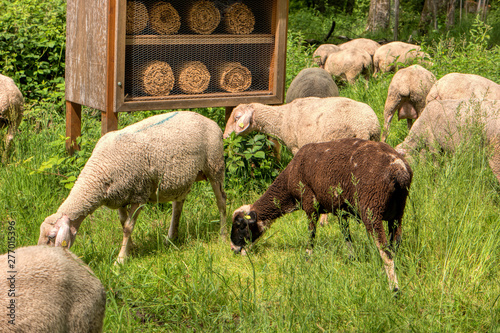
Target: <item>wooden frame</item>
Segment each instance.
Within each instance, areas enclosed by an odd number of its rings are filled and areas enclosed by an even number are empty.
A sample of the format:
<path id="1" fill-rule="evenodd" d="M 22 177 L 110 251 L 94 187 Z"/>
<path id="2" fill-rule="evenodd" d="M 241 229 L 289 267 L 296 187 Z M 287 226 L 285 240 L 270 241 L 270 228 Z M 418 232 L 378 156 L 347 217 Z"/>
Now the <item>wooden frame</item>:
<path id="1" fill-rule="evenodd" d="M 256 33 L 248 35 L 232 35 L 228 34 L 208 35 L 176 35 L 174 39 L 168 35 L 126 35 L 126 0 L 68 0 L 67 5 L 66 89 L 66 134 L 69 138 L 67 148 L 70 153 L 78 147 L 75 142 L 76 137 L 81 136 L 81 105 L 85 105 L 102 111 L 102 134 L 118 129 L 118 112 L 128 111 L 151 110 L 185 109 L 201 107 L 226 107 L 226 117 L 233 107 L 242 103 L 257 102 L 267 104 L 283 104 L 284 97 L 288 0 L 260 0 L 264 2 L 272 1 L 271 33 Z M 268 90 L 248 91 L 236 93 L 212 92 L 200 95 L 138 96 L 130 97 L 125 92 L 126 64 L 127 47 L 138 45 L 151 48 L 174 45 L 187 45 L 192 43 L 202 45 L 220 45 L 224 44 L 239 45 L 274 45 L 269 68 Z"/>

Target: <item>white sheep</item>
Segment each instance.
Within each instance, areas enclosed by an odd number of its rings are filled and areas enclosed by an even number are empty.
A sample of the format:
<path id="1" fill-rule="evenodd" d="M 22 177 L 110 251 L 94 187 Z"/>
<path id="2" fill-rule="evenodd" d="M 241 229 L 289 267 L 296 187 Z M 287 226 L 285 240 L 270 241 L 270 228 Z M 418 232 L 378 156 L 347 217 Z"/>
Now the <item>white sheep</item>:
<path id="1" fill-rule="evenodd" d="M 294 78 L 289 87 L 286 94 L 286 103 L 289 103 L 298 98 L 311 97 L 332 97 L 339 96 L 338 88 L 331 76 L 327 71 L 321 68 L 305 68 L 299 72 L 299 74 Z"/>
<path id="2" fill-rule="evenodd" d="M 238 135 L 245 135 L 255 130 L 262 133 L 277 137 L 289 148 L 294 155 L 304 144 L 321 142 L 350 137 L 378 141 L 380 137 L 380 125 L 376 114 L 369 105 L 343 97 L 333 97 L 325 98 L 309 97 L 296 99 L 292 103 L 276 106 L 270 106 L 258 103 L 242 104 L 233 109 L 225 127 L 224 138 L 228 137 L 233 131 Z"/>
<path id="3" fill-rule="evenodd" d="M 355 48 L 362 49 L 369 53 L 371 57 L 373 57 L 376 51 L 381 45 L 377 42 L 370 39 L 364 38 L 359 38 L 348 41 L 342 44 L 338 45 L 341 50 L 343 50 L 349 48 Z"/>
<path id="4" fill-rule="evenodd" d="M 421 64 L 428 63 L 428 59 L 430 56 L 426 53 L 422 51 L 420 46 L 402 42 L 392 42 L 383 45 L 377 49 L 373 57 L 374 75 L 380 72 L 386 72 L 393 71 L 398 67 L 404 67 L 416 60 Z"/>
<path id="5" fill-rule="evenodd" d="M 398 70 L 392 79 L 389 88 L 384 110 L 384 130 L 382 136 L 382 141 L 386 141 L 392 119 L 395 113 L 398 112 L 398 120 L 407 119 L 408 130 L 410 130 L 414 119 L 417 119 L 426 105 L 426 98 L 432 86 L 436 81 L 435 76 L 431 72 L 419 65 L 414 65 L 409 67 Z"/>
<path id="6" fill-rule="evenodd" d="M 7 131 L 4 138 L 5 145 L 2 155 L 2 163 L 6 164 L 9 156 L 9 152 L 15 135 L 23 117 L 23 107 L 24 99 L 20 91 L 12 79 L 6 76 L 0 74 L 0 129 L 7 127 Z"/>
<path id="7" fill-rule="evenodd" d="M 0 332 L 75 333 L 92 333 L 101 332 L 105 314 L 106 292 L 102 284 L 86 264 L 67 249 L 44 246 L 30 246 L 16 249 L 0 257 L 1 266 L 0 275 L 2 290 L 0 294 L 0 301 L 4 310 L 0 325 Z"/>
<path id="8" fill-rule="evenodd" d="M 313 55 L 313 59 L 315 62 L 320 68 L 324 68 L 324 66 L 329 55 L 333 53 L 337 52 L 341 50 L 337 45 L 331 44 L 322 44 L 314 51 Z"/>
<path id="9" fill-rule="evenodd" d="M 480 100 L 485 99 L 500 100 L 500 84 L 478 75 L 458 73 L 449 73 L 434 83 L 427 96 L 426 101 L 427 103 L 433 100 L 464 99 L 475 99 Z"/>
<path id="10" fill-rule="evenodd" d="M 359 75 L 363 75 L 366 80 L 372 71 L 373 65 L 372 58 L 368 52 L 360 48 L 346 48 L 337 52 L 330 54 L 326 60 L 324 67 L 331 75 L 343 81 L 346 81 L 351 84 L 354 84 Z"/>
<path id="11" fill-rule="evenodd" d="M 225 168 L 224 163 L 222 133 L 220 127 L 213 121 L 195 112 L 180 111 L 158 115 L 148 118 L 118 131 L 109 132 L 100 139 L 67 198 L 53 215 L 47 217 L 40 227 L 40 235 L 38 243 L 70 247 L 84 218 L 102 205 L 118 210 L 124 236 L 117 262 L 121 264 L 128 255 L 133 228 L 143 204 L 172 201 L 172 217 L 168 235 L 171 240 L 177 236 L 178 225 L 184 201 L 194 182 L 208 179 L 215 194 L 220 215 L 220 224 L 221 234 L 225 236 L 226 216 L 226 196 L 223 189 Z"/>
<path id="12" fill-rule="evenodd" d="M 396 147 L 397 151 L 404 155 L 407 155 L 420 149 L 427 148 L 432 152 L 436 152 L 441 149 L 453 152 L 462 140 L 466 140 L 470 134 L 468 126 L 480 126 L 486 143 L 490 145 L 492 149 L 492 154 L 489 160 L 489 165 L 500 183 L 500 100 L 434 100 L 429 102 L 420 116 L 416 121 L 404 141 Z"/>

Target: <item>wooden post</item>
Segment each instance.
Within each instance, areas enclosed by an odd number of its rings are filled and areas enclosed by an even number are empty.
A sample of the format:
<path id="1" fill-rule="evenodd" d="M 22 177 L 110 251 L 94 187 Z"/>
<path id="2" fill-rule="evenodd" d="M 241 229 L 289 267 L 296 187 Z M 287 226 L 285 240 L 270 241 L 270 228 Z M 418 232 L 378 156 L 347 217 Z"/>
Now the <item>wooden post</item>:
<path id="1" fill-rule="evenodd" d="M 107 66 L 106 89 L 106 110 L 101 113 L 101 136 L 107 133 L 118 129 L 118 114 L 114 112 L 115 92 L 115 56 L 116 48 L 115 44 L 116 36 L 116 0 L 108 0 L 108 20 L 107 43 Z"/>
<path id="2" fill-rule="evenodd" d="M 76 138 L 81 136 L 81 105 L 79 104 L 68 101 L 66 101 L 66 137 L 70 137 L 66 142 L 66 148 L 67 152 L 71 155 L 73 154 L 75 150 L 79 150 L 80 148 L 76 143 Z"/>
<path id="3" fill-rule="evenodd" d="M 235 107 L 230 106 L 232 107 L 226 107 L 225 110 L 225 121 L 227 124 L 228 119 L 229 119 L 232 112 L 234 108 Z"/>

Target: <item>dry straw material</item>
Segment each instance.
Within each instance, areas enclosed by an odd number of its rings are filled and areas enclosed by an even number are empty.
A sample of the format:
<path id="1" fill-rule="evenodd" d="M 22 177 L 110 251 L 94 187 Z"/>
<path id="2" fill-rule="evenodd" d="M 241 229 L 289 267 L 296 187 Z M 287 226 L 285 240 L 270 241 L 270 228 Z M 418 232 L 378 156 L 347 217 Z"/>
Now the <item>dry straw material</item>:
<path id="1" fill-rule="evenodd" d="M 149 63 L 145 66 L 141 76 L 143 89 L 145 93 L 155 96 L 168 95 L 172 89 L 174 85 L 175 80 L 173 72 L 169 64 L 165 62 L 155 60 Z"/>
<path id="2" fill-rule="evenodd" d="M 154 4 L 150 9 L 149 13 L 151 28 L 159 34 L 173 34 L 177 33 L 181 25 L 180 17 L 178 13 L 174 7 L 169 3 L 163 1 L 159 1 Z"/>
<path id="3" fill-rule="evenodd" d="M 230 92 L 241 92 L 246 90 L 250 87 L 252 80 L 252 76 L 250 71 L 244 66 L 237 62 L 230 62 L 222 64 L 218 69 L 216 81 L 219 87 L 224 90 Z"/>
<path id="4" fill-rule="evenodd" d="M 237 2 L 227 7 L 224 11 L 224 15 L 223 22 L 225 30 L 229 33 L 234 34 L 250 34 L 254 29 L 255 21 L 255 17 L 253 13 L 249 7 L 242 3 Z"/>
<path id="5" fill-rule="evenodd" d="M 210 82 L 210 74 L 206 66 L 202 62 L 198 61 L 191 61 L 180 66 L 179 71 L 178 78 L 177 82 L 179 87 L 184 93 L 193 94 L 201 93 L 207 89 Z"/>
<path id="6" fill-rule="evenodd" d="M 136 1 L 127 2 L 126 19 L 126 33 L 133 35 L 141 33 L 146 27 L 148 23 L 149 19 L 148 12 L 146 6 L 142 2 Z"/>
<path id="7" fill-rule="evenodd" d="M 187 25 L 191 31 L 200 34 L 210 34 L 216 29 L 220 22 L 221 18 L 220 12 L 213 2 L 202 0 L 193 3 L 188 10 L 186 19 Z"/>

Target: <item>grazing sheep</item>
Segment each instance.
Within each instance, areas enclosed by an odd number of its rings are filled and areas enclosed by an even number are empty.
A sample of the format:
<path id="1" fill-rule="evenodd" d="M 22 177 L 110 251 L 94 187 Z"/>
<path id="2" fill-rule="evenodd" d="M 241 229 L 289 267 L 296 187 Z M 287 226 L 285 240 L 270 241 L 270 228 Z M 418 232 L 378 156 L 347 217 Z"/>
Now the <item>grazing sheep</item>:
<path id="1" fill-rule="evenodd" d="M 194 182 L 208 179 L 215 194 L 220 214 L 221 235 L 225 235 L 226 210 L 226 197 L 223 187 L 225 169 L 224 165 L 222 132 L 215 122 L 197 113 L 186 111 L 180 111 L 151 117 L 118 131 L 109 132 L 100 139 L 67 198 L 55 213 L 45 219 L 40 228 L 40 237 L 38 243 L 70 247 L 73 243 L 79 227 L 84 218 L 102 205 L 118 210 L 124 236 L 117 262 L 121 264 L 128 255 L 133 228 L 143 204 L 150 202 L 172 202 L 172 218 L 168 238 L 175 239 L 184 201 Z"/>
<path id="2" fill-rule="evenodd" d="M 420 114 L 425 107 L 427 94 L 436 80 L 435 76 L 431 72 L 419 65 L 415 65 L 402 69 L 396 72 L 390 84 L 384 110 L 384 129 L 381 140 L 385 142 L 389 131 L 391 121 L 397 110 L 398 113 L 398 120 L 407 119 L 408 131 L 411 127 L 414 119 L 417 119 Z"/>
<path id="3" fill-rule="evenodd" d="M 430 90 L 426 99 L 427 103 L 433 100 L 464 99 L 483 99 L 500 100 L 500 85 L 490 80 L 478 75 L 457 73 L 450 73 L 437 80 Z"/>
<path id="4" fill-rule="evenodd" d="M 372 69 L 373 65 L 372 58 L 369 53 L 362 49 L 356 48 L 346 48 L 346 49 L 330 54 L 326 60 L 324 67 L 331 75 L 343 81 L 346 81 L 351 84 L 355 83 L 356 80 L 359 75 L 364 75 L 366 80 Z"/>
<path id="5" fill-rule="evenodd" d="M 22 108 L 24 101 L 22 94 L 12 79 L 6 76 L 0 74 L 0 129 L 7 127 L 7 131 L 4 138 L 5 145 L 2 155 L 2 163 L 6 165 L 9 155 L 9 153 L 13 139 L 22 120 L 23 114 L 23 110 Z"/>
<path id="6" fill-rule="evenodd" d="M 44 246 L 30 246 L 12 250 L 7 254 L 0 256 L 0 261 L 3 267 L 0 272 L 0 278 L 2 289 L 0 296 L 0 302 L 7 313 L 0 321 L 0 332 L 77 333 L 86 333 L 101 332 L 105 313 L 106 297 L 105 289 L 99 280 L 85 263 L 67 249 Z M 9 264 L 15 265 L 14 270 Z"/>
<path id="7" fill-rule="evenodd" d="M 376 51 L 373 57 L 374 73 L 394 71 L 396 68 L 395 64 L 397 61 L 398 67 L 405 66 L 412 63 L 416 58 L 421 63 L 425 62 L 424 58 L 429 58 L 429 55 L 423 52 L 419 46 L 412 44 L 401 42 L 392 42 L 379 47 Z"/>
<path id="8" fill-rule="evenodd" d="M 353 137 L 378 141 L 380 137 L 380 126 L 377 116 L 371 107 L 366 104 L 342 97 L 319 98 L 315 97 L 295 99 L 292 103 L 278 106 L 270 106 L 258 103 L 242 104 L 233 109 L 225 127 L 224 138 L 228 137 L 233 131 L 238 135 L 246 135 L 255 130 L 262 133 L 274 136 L 281 140 L 291 151 L 295 155 L 300 148 L 307 143 L 322 142 L 349 137 Z"/>
<path id="9" fill-rule="evenodd" d="M 301 208 L 306 212 L 309 221 L 310 241 L 311 251 L 315 237 L 318 214 L 343 211 L 360 216 L 369 234 L 373 236 L 386 270 L 391 290 L 399 290 L 398 283 L 394 268 L 393 254 L 388 245 L 393 246 L 400 241 L 402 229 L 402 219 L 413 173 L 408 163 L 391 147 L 385 143 L 368 141 L 354 138 L 347 138 L 334 141 L 306 145 L 301 148 L 286 168 L 276 179 L 263 195 L 254 204 L 243 206 L 234 211 L 232 220 L 231 247 L 236 253 L 240 252 L 247 242 L 255 242 L 274 221 L 281 216 Z M 339 213 L 339 219 L 346 242 L 350 245 L 351 239 L 347 220 Z M 382 220 L 388 220 L 389 240 L 388 244 Z"/>
<path id="10" fill-rule="evenodd" d="M 320 68 L 324 68 L 324 66 L 329 55 L 336 52 L 340 51 L 340 49 L 337 45 L 331 44 L 322 44 L 314 51 L 313 55 L 313 59 Z"/>
<path id="11" fill-rule="evenodd" d="M 481 126 L 487 144 L 491 145 L 493 151 L 489 161 L 489 165 L 500 183 L 500 100 L 485 100 L 481 101 L 459 100 L 434 100 L 429 102 L 420 116 L 412 127 L 408 135 L 404 141 L 396 147 L 397 151 L 404 155 L 407 155 L 412 152 L 427 147 L 431 152 L 435 152 L 439 149 L 454 151 L 461 141 L 467 138 L 470 133 L 468 126 Z"/>
<path id="12" fill-rule="evenodd" d="M 357 38 L 359 39 L 354 39 L 347 42 L 339 45 L 339 48 L 342 50 L 349 48 L 356 48 L 365 50 L 373 58 L 375 52 L 381 45 L 377 42 L 370 39 L 362 38 Z"/>
<path id="13" fill-rule="evenodd" d="M 286 103 L 289 103 L 298 98 L 311 97 L 318 97 L 322 98 L 327 97 L 334 97 L 339 96 L 338 88 L 331 76 L 327 71 L 321 68 L 307 68 L 300 71 L 298 75 L 294 78 L 289 87 L 286 94 Z"/>

